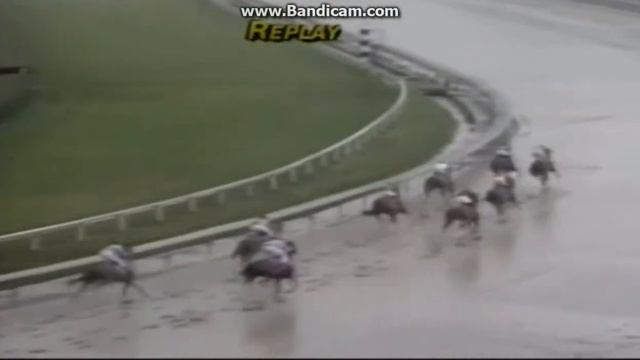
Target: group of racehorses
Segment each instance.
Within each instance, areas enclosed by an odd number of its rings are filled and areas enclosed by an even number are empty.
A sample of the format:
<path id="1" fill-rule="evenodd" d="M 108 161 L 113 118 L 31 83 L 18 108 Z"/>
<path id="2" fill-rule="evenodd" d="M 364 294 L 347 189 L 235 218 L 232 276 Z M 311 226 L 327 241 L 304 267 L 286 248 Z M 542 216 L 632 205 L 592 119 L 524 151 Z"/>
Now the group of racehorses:
<path id="1" fill-rule="evenodd" d="M 273 282 L 275 298 L 280 301 L 282 291 L 281 282 L 288 279 L 293 285 L 292 290 L 297 287 L 295 264 L 293 258 L 297 253 L 297 248 L 294 242 L 281 239 L 282 230 L 278 223 L 262 219 L 251 227 L 248 234 L 239 242 L 231 256 L 240 260 L 241 269 L 240 274 L 246 284 L 252 284 L 256 278 Z M 425 197 L 429 198 L 433 191 L 439 191 L 449 204 L 444 214 L 443 231 L 447 230 L 452 224 L 457 222 L 464 228 L 469 229 L 473 239 L 478 240 L 482 237 L 479 232 L 480 218 L 478 207 L 481 199 L 478 193 L 468 189 L 457 192 L 449 165 L 442 163 L 436 166 L 436 171 L 425 180 L 423 187 Z M 514 162 L 509 147 L 500 147 L 489 166 L 493 176 L 493 185 L 482 198 L 494 207 L 500 219 L 504 214 L 505 208 L 510 205 L 519 206 L 515 191 L 516 177 L 519 171 Z M 135 275 L 132 270 L 124 274 L 114 273 L 104 266 L 84 272 L 80 277 L 70 280 L 70 283 L 82 282 L 82 289 L 91 284 L 103 284 L 111 282 L 120 282 L 124 284 L 123 299 L 128 288 L 132 285 L 146 295 L 143 289 L 135 283 Z M 371 207 L 363 212 L 363 215 L 374 216 L 379 219 L 385 214 L 394 224 L 399 214 L 408 214 L 407 210 L 397 191 L 390 189 L 374 200 Z M 540 181 L 544 189 L 548 185 L 550 172 L 559 175 L 552 159 L 551 149 L 543 145 L 533 153 L 534 159 L 529 168 L 529 173 Z M 275 239 L 279 243 L 285 259 L 275 256 L 264 250 L 268 243 L 272 247 Z"/>
<path id="2" fill-rule="evenodd" d="M 489 168 L 493 175 L 492 187 L 486 191 L 482 199 L 478 193 L 468 189 L 463 190 L 456 193 L 456 187 L 451 174 L 451 168 L 447 163 L 436 164 L 436 171 L 424 181 L 423 188 L 425 196 L 428 200 L 432 192 L 437 191 L 447 200 L 454 198 L 444 214 L 443 227 L 444 232 L 454 223 L 458 222 L 463 227 L 469 229 L 473 238 L 479 240 L 481 236 L 479 231 L 480 221 L 480 215 L 478 208 L 481 199 L 487 201 L 496 211 L 499 218 L 503 221 L 506 208 L 510 206 L 519 207 L 515 189 L 517 176 L 519 172 L 512 157 L 510 147 L 504 146 L 497 150 L 496 154 L 490 163 Z M 546 146 L 541 146 L 533 152 L 533 160 L 529 167 L 529 174 L 540 181 L 543 188 L 547 187 L 551 172 L 559 176 L 556 166 L 552 158 L 552 150 Z M 380 197 L 374 200 L 372 208 L 363 212 L 367 215 L 379 217 L 386 214 L 392 222 L 396 222 L 398 214 L 406 214 L 407 210 L 396 191 L 388 191 Z"/>

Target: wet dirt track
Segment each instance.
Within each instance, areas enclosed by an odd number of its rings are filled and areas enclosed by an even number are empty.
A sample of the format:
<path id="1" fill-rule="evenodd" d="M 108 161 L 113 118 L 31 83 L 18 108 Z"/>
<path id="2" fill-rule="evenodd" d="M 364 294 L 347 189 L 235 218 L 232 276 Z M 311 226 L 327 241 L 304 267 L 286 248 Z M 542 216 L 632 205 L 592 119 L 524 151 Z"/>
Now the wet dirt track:
<path id="1" fill-rule="evenodd" d="M 420 220 L 417 214 L 395 226 L 380 226 L 371 219 L 356 218 L 294 238 L 300 243 L 301 289 L 281 304 L 271 303 L 268 289 L 243 290 L 234 277 L 236 267 L 229 259 L 203 262 L 146 279 L 142 283 L 153 299 L 117 306 L 119 288 L 109 288 L 85 295 L 74 303 L 63 297 L 0 310 L 0 356 L 111 356 L 115 357 L 276 356 L 475 356 L 607 357 L 640 355 L 640 285 L 636 275 L 640 269 L 640 248 L 635 217 L 640 191 L 636 138 L 640 127 L 640 28 L 637 16 L 599 7 L 576 7 L 572 2 L 522 1 L 515 5 L 505 1 L 400 0 L 404 19 L 367 23 L 384 28 L 386 41 L 485 81 L 506 96 L 515 111 L 529 119 L 514 141 L 515 154 L 523 171 L 529 164 L 531 148 L 541 143 L 554 147 L 562 178 L 552 180 L 550 191 L 544 192 L 525 174 L 518 186 L 523 208 L 509 212 L 509 222 L 501 225 L 490 208 L 482 207 L 484 240 L 470 243 L 456 229 L 444 237 L 439 230 L 441 216 L 437 197 L 430 206 L 430 219 Z M 485 191 L 489 183 L 485 170 L 463 179 L 474 188 Z M 264 298 L 265 308 L 242 312 L 243 302 Z M 345 21 L 346 27 L 357 27 L 366 21 Z M 412 200 L 412 209 L 419 209 L 420 197 Z"/>

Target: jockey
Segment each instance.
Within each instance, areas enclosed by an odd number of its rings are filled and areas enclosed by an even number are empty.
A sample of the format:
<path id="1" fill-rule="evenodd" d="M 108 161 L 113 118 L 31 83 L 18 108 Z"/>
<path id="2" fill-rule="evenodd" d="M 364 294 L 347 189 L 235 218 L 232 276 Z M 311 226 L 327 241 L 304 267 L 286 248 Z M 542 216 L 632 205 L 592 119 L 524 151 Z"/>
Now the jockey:
<path id="1" fill-rule="evenodd" d="M 394 189 L 393 188 L 393 187 L 389 185 L 386 190 L 382 195 L 384 196 L 395 197 L 399 197 L 399 196 L 398 192 Z"/>
<path id="2" fill-rule="evenodd" d="M 539 145 L 540 153 L 550 161 L 551 161 L 552 150 L 548 147 L 544 145 Z"/>
<path id="3" fill-rule="evenodd" d="M 450 180 L 451 176 L 451 168 L 449 164 L 441 162 L 435 165 L 435 175 L 440 175 L 445 177 Z"/>
<path id="4" fill-rule="evenodd" d="M 100 251 L 99 255 L 105 263 L 115 267 L 115 269 L 122 272 L 126 272 L 129 268 L 129 258 L 130 250 L 128 247 L 117 244 L 113 244 L 108 246 Z"/>
<path id="5" fill-rule="evenodd" d="M 249 230 L 261 236 L 264 236 L 270 238 L 274 237 L 274 233 L 273 232 L 264 221 L 261 221 L 251 226 Z"/>
<path id="6" fill-rule="evenodd" d="M 507 179 L 503 176 L 497 176 L 493 178 L 493 184 L 496 186 L 507 186 L 508 184 Z"/>
<path id="7" fill-rule="evenodd" d="M 467 197 L 472 200 L 473 203 L 476 203 L 478 198 L 477 199 L 478 195 L 472 191 L 468 189 L 464 189 L 466 190 L 461 191 L 456 195 L 456 199 L 458 199 L 461 197 Z M 456 200 L 458 201 L 462 200 L 461 198 L 460 200 Z"/>
<path id="8" fill-rule="evenodd" d="M 505 148 L 504 147 L 499 149 L 498 149 L 496 153 L 496 156 L 511 157 L 511 155 L 509 151 Z"/>
<path id="9" fill-rule="evenodd" d="M 539 145 L 539 150 L 534 151 L 533 156 L 535 162 L 539 162 L 543 164 L 549 172 L 554 172 L 558 177 L 559 174 L 551 157 L 551 149 L 543 145 Z"/>
<path id="10" fill-rule="evenodd" d="M 461 204 L 466 206 L 470 206 L 473 205 L 473 199 L 470 197 L 466 195 L 460 195 L 456 197 L 455 200 L 456 201 Z"/>
<path id="11" fill-rule="evenodd" d="M 280 261 L 287 264 L 290 260 L 289 255 L 289 248 L 288 244 L 284 241 L 280 239 L 272 239 L 263 244 L 262 249 L 263 250 L 275 257 Z"/>
<path id="12" fill-rule="evenodd" d="M 280 239 L 271 239 L 263 244 L 257 257 L 254 257 L 253 261 L 261 260 L 267 258 L 275 259 L 281 262 L 286 263 L 290 262 L 289 251 L 289 245 L 284 241 Z"/>
<path id="13" fill-rule="evenodd" d="M 518 172 L 517 168 L 513 160 L 512 155 L 508 148 L 506 147 L 502 147 L 497 150 L 495 160 L 501 159 L 502 161 L 506 161 L 506 162 L 503 166 L 507 167 L 508 168 L 503 170 Z M 498 169 L 492 168 L 495 172 Z"/>

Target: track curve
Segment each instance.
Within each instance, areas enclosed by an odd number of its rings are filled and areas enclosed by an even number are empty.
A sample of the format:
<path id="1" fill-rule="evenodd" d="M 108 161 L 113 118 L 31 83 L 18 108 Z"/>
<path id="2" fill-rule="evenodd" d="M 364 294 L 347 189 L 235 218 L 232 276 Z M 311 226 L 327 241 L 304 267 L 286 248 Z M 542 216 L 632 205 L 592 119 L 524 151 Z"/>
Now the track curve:
<path id="1" fill-rule="evenodd" d="M 154 299 L 117 307 L 118 289 L 105 289 L 72 302 L 61 298 L 0 310 L 0 356 L 111 356 L 115 357 L 266 356 L 457 356 L 539 356 L 627 356 L 640 354 L 640 312 L 635 301 L 640 295 L 640 287 L 634 276 L 640 264 L 640 243 L 634 238 L 636 226 L 633 216 L 640 193 L 637 147 L 640 82 L 637 16 L 565 2 L 525 1 L 516 5 L 501 1 L 402 1 L 403 21 L 381 21 L 374 26 L 384 27 L 386 41 L 486 81 L 508 98 L 516 111 L 528 117 L 527 128 L 514 141 L 515 154 L 525 170 L 533 147 L 541 143 L 554 147 L 563 178 L 552 180 L 551 190 L 543 194 L 536 183 L 524 176 L 518 188 L 525 203 L 520 211 L 512 211 L 508 224 L 499 224 L 490 209 L 482 208 L 484 241 L 457 247 L 461 233 L 439 234 L 440 214 L 433 208 L 429 219 L 406 218 L 396 227 L 380 227 L 371 220 L 358 217 L 299 236 L 303 287 L 284 304 L 268 303 L 262 311 L 240 311 L 243 299 L 269 296 L 260 289 L 245 295 L 232 276 L 236 269 L 229 260 L 208 261 L 146 279 L 143 283 Z M 463 179 L 476 189 L 485 190 L 489 182 L 484 168 Z M 345 26 L 361 26 L 362 20 L 345 21 Z M 412 202 L 415 210 L 421 199 Z"/>

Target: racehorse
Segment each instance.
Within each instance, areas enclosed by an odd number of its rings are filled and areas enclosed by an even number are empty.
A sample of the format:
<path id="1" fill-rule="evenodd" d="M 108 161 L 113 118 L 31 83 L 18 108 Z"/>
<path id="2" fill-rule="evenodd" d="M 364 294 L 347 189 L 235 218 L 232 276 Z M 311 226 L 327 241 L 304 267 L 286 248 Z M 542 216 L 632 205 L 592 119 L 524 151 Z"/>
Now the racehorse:
<path id="1" fill-rule="evenodd" d="M 514 187 L 508 185 L 508 181 L 503 184 L 495 184 L 491 189 L 486 192 L 484 199 L 492 205 L 495 209 L 499 217 L 502 218 L 504 215 L 505 209 L 508 204 L 514 205 L 515 207 L 519 207 L 519 204 L 515 195 Z"/>
<path id="2" fill-rule="evenodd" d="M 455 222 L 460 222 L 461 227 L 468 228 L 473 239 L 480 240 L 481 236 L 479 231 L 480 225 L 480 217 L 477 208 L 477 194 L 475 204 L 469 205 L 457 204 L 449 208 L 444 214 L 443 231 L 444 232 Z"/>
<path id="3" fill-rule="evenodd" d="M 391 222 L 396 223 L 398 214 L 408 214 L 407 210 L 399 196 L 395 195 L 389 195 L 385 194 L 380 197 L 376 198 L 373 202 L 371 209 L 363 211 L 363 215 L 368 216 L 375 216 L 377 220 L 380 220 L 380 216 L 385 214 L 390 218 Z"/>
<path id="4" fill-rule="evenodd" d="M 291 281 L 293 286 L 289 292 L 295 291 L 298 285 L 296 272 L 294 264 L 290 261 L 285 263 L 271 257 L 254 261 L 248 263 L 241 272 L 246 284 L 251 284 L 257 278 L 261 278 L 274 282 L 274 299 L 281 302 L 281 296 L 282 290 L 281 283 L 284 279 Z M 297 253 L 297 248 L 294 242 L 290 241 L 286 241 L 288 248 L 287 252 L 291 260 Z"/>
<path id="5" fill-rule="evenodd" d="M 239 242 L 231 255 L 231 258 L 234 259 L 239 257 L 242 265 L 246 264 L 249 259 L 260 250 L 261 246 L 268 240 L 268 237 L 252 232 Z"/>
<path id="6" fill-rule="evenodd" d="M 231 255 L 232 260 L 239 257 L 242 265 L 243 265 L 255 254 L 259 251 L 263 243 L 270 239 L 269 237 L 252 231 L 243 239 L 239 242 Z M 265 221 L 265 223 L 275 236 L 281 235 L 283 228 L 282 222 Z"/>
<path id="7" fill-rule="evenodd" d="M 554 163 L 550 157 L 550 150 L 547 150 L 544 155 L 540 154 L 534 154 L 534 160 L 529 168 L 529 173 L 540 181 L 542 186 L 545 187 L 547 186 L 549 178 L 549 173 L 552 172 L 559 176 L 559 173 L 558 173 Z"/>
<path id="8" fill-rule="evenodd" d="M 490 168 L 494 176 L 498 176 L 502 174 L 514 172 L 518 172 L 518 170 L 510 156 L 497 156 L 490 162 Z"/>
<path id="9" fill-rule="evenodd" d="M 76 296 L 83 292 L 88 286 L 94 286 L 98 287 L 106 285 L 110 283 L 123 283 L 122 298 L 123 300 L 127 293 L 128 289 L 132 286 L 147 298 L 149 297 L 148 293 L 136 282 L 136 273 L 130 268 L 124 273 L 117 270 L 105 263 L 103 263 L 83 273 L 79 276 L 68 281 L 68 285 L 71 286 L 77 283 L 81 284 Z"/>
<path id="10" fill-rule="evenodd" d="M 438 189 L 440 193 L 443 198 L 450 198 L 453 193 L 454 193 L 455 189 L 454 183 L 452 179 L 444 175 L 440 174 L 433 174 L 426 179 L 423 185 L 424 194 L 427 199 L 431 192 Z"/>
<path id="11" fill-rule="evenodd" d="M 459 196 L 465 196 L 469 197 L 472 201 L 471 207 L 472 206 L 477 209 L 480 199 L 478 193 L 468 189 L 466 189 L 461 191 L 456 195 Z"/>

